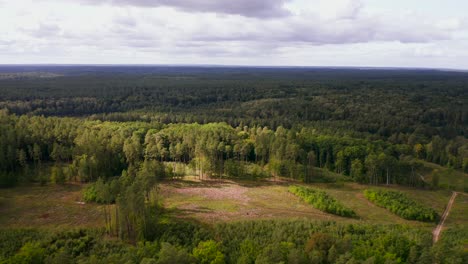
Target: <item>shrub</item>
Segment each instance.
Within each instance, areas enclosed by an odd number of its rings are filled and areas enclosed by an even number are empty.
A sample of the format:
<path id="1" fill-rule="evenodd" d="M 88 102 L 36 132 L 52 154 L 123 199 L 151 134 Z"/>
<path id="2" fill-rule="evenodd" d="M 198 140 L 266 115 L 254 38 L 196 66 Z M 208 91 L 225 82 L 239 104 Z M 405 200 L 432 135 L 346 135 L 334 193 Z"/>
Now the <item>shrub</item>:
<path id="1" fill-rule="evenodd" d="M 219 244 L 212 240 L 207 240 L 209 241 L 204 241 L 200 242 L 198 246 L 193 250 L 193 256 L 197 259 L 199 263 L 204 264 L 220 264 L 225 263 L 225 258 L 224 254 L 220 251 L 219 246 Z"/>
<path id="2" fill-rule="evenodd" d="M 94 184 L 92 184 L 85 188 L 83 192 L 83 199 L 87 202 L 96 202 L 97 194 L 96 189 Z"/>
<path id="3" fill-rule="evenodd" d="M 355 217 L 356 213 L 351 209 L 347 208 L 332 197 L 327 194 L 326 192 L 300 186 L 290 186 L 288 191 L 301 198 L 306 202 L 310 204 L 317 209 L 329 213 L 341 216 L 348 217 Z"/>
<path id="4" fill-rule="evenodd" d="M 435 210 L 431 208 L 422 205 L 412 200 L 402 193 L 400 192 L 384 190 L 365 190 L 364 194 L 367 199 L 372 202 L 379 206 L 383 207 L 387 209 L 393 213 L 405 219 L 411 220 L 415 220 L 429 222 L 438 222 L 439 217 Z"/>

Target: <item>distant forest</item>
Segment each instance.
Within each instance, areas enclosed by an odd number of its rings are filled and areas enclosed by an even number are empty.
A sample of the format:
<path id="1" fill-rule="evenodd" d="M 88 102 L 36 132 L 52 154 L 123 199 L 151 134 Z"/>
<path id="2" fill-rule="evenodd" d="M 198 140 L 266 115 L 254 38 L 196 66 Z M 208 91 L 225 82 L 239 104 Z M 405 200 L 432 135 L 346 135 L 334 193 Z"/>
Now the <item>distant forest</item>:
<path id="1" fill-rule="evenodd" d="M 413 158 L 424 160 L 468 172 L 468 73 L 430 70 L 299 68 L 162 67 L 88 66 L 1 66 L 0 72 L 0 115 L 0 166 L 2 173 L 0 184 L 7 186 L 15 183 L 23 172 L 44 162 L 72 164 L 71 173 L 86 181 L 119 175 L 123 169 L 139 168 L 141 162 L 183 162 L 195 168 L 201 176 L 220 177 L 257 177 L 265 173 L 264 167 L 270 175 L 293 178 L 308 182 L 314 179 L 312 167 L 318 167 L 346 175 L 355 181 L 374 184 L 383 183 L 395 183 L 415 186 L 424 184 L 414 171 L 418 165 Z"/>

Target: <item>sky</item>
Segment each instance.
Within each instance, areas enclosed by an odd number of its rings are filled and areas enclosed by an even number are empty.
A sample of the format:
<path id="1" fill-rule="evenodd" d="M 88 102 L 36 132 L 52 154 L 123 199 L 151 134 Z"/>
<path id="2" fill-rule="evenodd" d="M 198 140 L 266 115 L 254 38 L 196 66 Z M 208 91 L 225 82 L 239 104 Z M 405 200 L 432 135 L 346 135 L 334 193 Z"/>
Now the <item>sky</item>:
<path id="1" fill-rule="evenodd" d="M 468 1 L 462 0 L 218 0 L 0 0 L 0 64 L 176 64 L 277 66 L 328 66 L 411 67 L 468 69 Z"/>

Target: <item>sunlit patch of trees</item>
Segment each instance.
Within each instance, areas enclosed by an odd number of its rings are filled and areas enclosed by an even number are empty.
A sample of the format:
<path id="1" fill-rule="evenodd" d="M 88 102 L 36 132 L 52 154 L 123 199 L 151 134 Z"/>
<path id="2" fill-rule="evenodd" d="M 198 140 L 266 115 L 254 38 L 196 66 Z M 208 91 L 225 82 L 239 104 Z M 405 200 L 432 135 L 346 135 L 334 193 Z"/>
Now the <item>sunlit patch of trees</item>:
<path id="1" fill-rule="evenodd" d="M 435 210 L 420 204 L 411 199 L 401 192 L 385 190 L 379 190 L 369 189 L 364 191 L 364 196 L 370 201 L 380 206 L 385 208 L 399 216 L 405 219 L 422 221 L 431 222 L 435 222 L 439 220 L 439 216 Z"/>
<path id="2" fill-rule="evenodd" d="M 341 203 L 331 196 L 324 191 L 306 187 L 300 186 L 290 186 L 288 190 L 292 193 L 304 200 L 306 202 L 310 204 L 315 208 L 325 212 L 341 216 L 348 217 L 356 217 L 356 213 L 353 210 L 346 207 Z"/>
<path id="3" fill-rule="evenodd" d="M 298 128 L 286 129 L 280 126 L 275 130 L 259 126 L 250 127 L 244 126 L 233 127 L 225 123 L 193 124 L 174 124 L 166 125 L 156 122 L 110 122 L 92 121 L 84 119 L 30 116 L 16 116 L 0 110 L 0 128 L 3 136 L 0 140 L 0 186 L 11 186 L 19 182 L 32 181 L 44 183 L 51 181 L 58 184 L 68 181 L 90 182 L 102 178 L 106 179 L 121 175 L 123 169 L 133 174 L 144 165 L 160 163 L 184 164 L 189 167 L 201 178 L 234 178 L 255 179 L 273 176 L 282 177 L 308 182 L 318 180 L 314 168 L 321 168 L 345 175 L 351 180 L 369 184 L 399 184 L 418 186 L 423 184 L 419 176 L 414 172 L 419 166 L 412 157 L 414 153 L 410 145 L 395 145 L 379 140 L 369 140 L 316 133 L 313 128 Z M 170 178 L 177 176 L 175 165 L 167 167 L 163 177 Z"/>

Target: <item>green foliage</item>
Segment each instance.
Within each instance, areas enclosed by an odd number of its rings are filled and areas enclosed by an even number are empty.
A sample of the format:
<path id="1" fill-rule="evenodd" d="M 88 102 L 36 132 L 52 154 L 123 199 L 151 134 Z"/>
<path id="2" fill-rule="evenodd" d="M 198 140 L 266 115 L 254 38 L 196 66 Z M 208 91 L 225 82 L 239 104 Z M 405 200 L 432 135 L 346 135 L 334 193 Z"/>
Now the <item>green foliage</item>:
<path id="1" fill-rule="evenodd" d="M 185 264 L 196 263 L 194 257 L 189 254 L 185 249 L 176 247 L 168 243 L 163 242 L 162 244 L 161 242 L 161 249 L 158 256 L 158 260 L 153 263 L 162 264 L 169 264 L 178 263 Z"/>
<path id="2" fill-rule="evenodd" d="M 97 202 L 97 194 L 95 184 L 92 184 L 83 189 L 83 197 L 84 201 L 89 202 Z"/>
<path id="3" fill-rule="evenodd" d="M 451 263 L 455 264 L 468 263 L 468 253 L 466 249 L 468 242 L 468 228 L 465 226 L 455 226 L 455 227 L 444 230 L 439 241 L 437 243 L 432 250 L 436 263 L 447 264 Z"/>
<path id="4" fill-rule="evenodd" d="M 310 204 L 315 207 L 315 208 L 325 212 L 330 213 L 341 216 L 348 217 L 356 217 L 356 213 L 351 209 L 347 208 L 325 192 L 320 190 L 317 190 L 310 188 L 299 186 L 290 186 L 288 191 L 294 194 L 301 198 L 306 202 Z"/>
<path id="5" fill-rule="evenodd" d="M 22 180 L 29 181 L 40 181 L 43 185 L 49 181 L 60 184 L 69 181 L 93 182 L 101 178 L 105 180 L 118 176 L 124 169 L 133 176 L 139 174 L 159 179 L 181 176 L 180 170 L 171 166 L 162 167 L 160 163 L 189 165 L 200 178 L 239 178 L 252 180 L 274 176 L 285 177 L 306 182 L 320 181 L 330 177 L 321 177 L 322 169 L 328 172 L 344 175 L 359 182 L 375 184 L 384 183 L 402 184 L 416 186 L 421 184 L 420 178 L 413 172 L 417 165 L 410 159 L 404 158 L 412 154 L 412 143 L 395 144 L 389 141 L 338 135 L 331 133 L 319 133 L 315 127 L 307 126 L 287 129 L 279 125 L 275 130 L 260 126 L 240 126 L 234 127 L 225 123 L 191 124 L 177 124 L 163 125 L 159 123 L 129 122 L 106 122 L 92 121 L 84 119 L 11 115 L 5 112 L 0 118 L 0 126 L 4 135 L 0 140 L 0 185 L 5 187 L 13 185 Z M 454 164 L 458 164 L 458 159 L 465 154 L 463 147 L 465 140 L 457 137 L 451 148 Z M 433 155 L 435 145 L 431 145 Z M 50 166 L 52 161 L 56 165 Z"/>
<path id="6" fill-rule="evenodd" d="M 44 263 L 44 261 L 46 257 L 46 250 L 38 243 L 27 243 L 19 250 L 20 251 L 7 261 L 6 260 L 5 264 L 40 264 Z"/>
<path id="7" fill-rule="evenodd" d="M 193 249 L 193 256 L 197 259 L 198 263 L 203 264 L 221 264 L 225 263 L 225 258 L 224 254 L 220 251 L 218 243 L 212 240 L 208 240 L 210 241 L 203 241 L 199 243 L 197 247 Z"/>
<path id="8" fill-rule="evenodd" d="M 5 258 L 11 257 L 17 252 L 18 252 L 21 247 L 28 242 L 34 242 L 38 240 L 44 236 L 44 233 L 34 229 L 0 229 L 0 261 Z"/>
<path id="9" fill-rule="evenodd" d="M 66 180 L 66 175 L 63 168 L 60 166 L 54 165 L 56 166 L 52 166 L 50 173 L 50 182 L 54 184 L 64 184 Z"/>
<path id="10" fill-rule="evenodd" d="M 400 192 L 385 190 L 369 190 L 364 190 L 364 196 L 370 201 L 380 206 L 385 208 L 399 216 L 405 219 L 422 221 L 429 222 L 437 222 L 439 218 L 438 214 L 434 209 L 426 207 L 422 205 L 417 203 L 409 198 L 407 196 Z"/>
<path id="11" fill-rule="evenodd" d="M 432 246 L 432 236 L 430 232 L 411 227 L 392 225 L 344 224 L 329 222 L 317 222 L 306 220 L 261 220 L 215 224 L 209 228 L 199 224 L 175 220 L 160 224 L 157 235 L 151 239 L 155 242 L 143 241 L 136 243 L 126 243 L 120 240 L 112 239 L 102 230 L 39 231 L 35 230 L 0 230 L 0 263 L 32 263 L 37 260 L 41 263 L 150 263 L 293 263 L 361 263 L 371 260 L 376 264 L 394 263 L 465 263 L 466 257 L 463 244 L 466 239 L 466 229 L 449 229 L 435 246 Z"/>
<path id="12" fill-rule="evenodd" d="M 466 255 L 461 254 L 462 249 L 445 237 L 433 249 L 422 241 L 431 241 L 426 236 L 402 227 L 317 225 L 303 222 L 254 222 L 217 225 L 211 228 L 173 220 L 160 222 L 161 209 L 157 186 L 158 181 L 184 175 L 186 165 L 201 179 L 211 178 L 258 179 L 272 176 L 307 182 L 349 180 L 372 184 L 402 184 L 416 187 L 424 184 L 416 172 L 422 165 L 415 158 L 452 168 L 434 173 L 430 183 L 434 188 L 467 189 L 462 180 L 468 170 L 466 91 L 467 74 L 440 71 L 283 69 L 243 69 L 233 68 L 213 69 L 150 67 L 122 68 L 102 67 L 89 75 L 89 68 L 74 67 L 46 69 L 47 76 L 60 78 L 37 78 L 35 73 L 10 73 L 22 79 L 0 79 L 0 115 L 0 187 L 10 187 L 23 182 L 31 182 L 63 184 L 67 181 L 90 182 L 83 194 L 84 201 L 101 203 L 106 222 L 106 233 L 134 243 L 148 239 L 156 243 L 138 243 L 134 246 L 117 241 L 104 241 L 102 234 L 76 231 L 41 237 L 42 232 L 27 230 L 0 230 L 0 262 L 97 263 L 191 263 L 196 260 L 200 262 L 259 263 L 283 262 L 298 263 L 466 263 Z M 426 221 L 436 221 L 439 216 L 431 209 L 420 206 L 399 193 L 368 190 L 365 195 L 370 200 L 405 218 Z M 292 186 L 291 191 L 320 210 L 353 218 L 356 214 L 322 191 Z M 457 237 L 465 231 L 448 231 L 449 236 Z M 176 164 L 184 170 L 163 164 Z"/>

